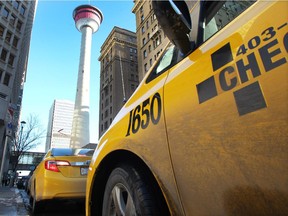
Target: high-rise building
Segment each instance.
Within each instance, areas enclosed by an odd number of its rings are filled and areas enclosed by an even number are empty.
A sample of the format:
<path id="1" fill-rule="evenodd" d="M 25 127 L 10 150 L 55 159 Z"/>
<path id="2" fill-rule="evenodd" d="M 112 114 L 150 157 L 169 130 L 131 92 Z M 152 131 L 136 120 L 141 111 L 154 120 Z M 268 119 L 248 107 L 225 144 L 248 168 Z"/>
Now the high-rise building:
<path id="1" fill-rule="evenodd" d="M 90 89 L 90 58 L 91 52 L 92 34 L 97 31 L 103 19 L 102 12 L 97 8 L 93 6 L 89 5 L 81 5 L 76 8 L 73 12 L 73 18 L 75 22 L 76 28 L 82 33 L 81 46 L 77 86 L 74 112 L 72 128 L 71 141 L 70 146 L 78 148 L 82 147 L 90 143 L 89 121 Z"/>
<path id="2" fill-rule="evenodd" d="M 112 121 L 123 105 L 129 98 L 137 87 L 139 83 L 138 71 L 137 52 L 136 34 L 128 30 L 117 27 L 114 27 L 101 47 L 99 60 L 101 69 L 100 72 L 100 85 L 99 132 L 100 137 L 108 128 Z"/>
<path id="3" fill-rule="evenodd" d="M 5 139 L 6 133 L 12 136 L 17 130 L 19 124 L 20 126 L 20 115 L 22 99 L 23 87 L 25 80 L 27 70 L 28 58 L 32 28 L 38 1 L 26 1 L 14 0 L 12 1 L 1 1 L 0 4 L 0 158 L 2 158 L 6 137 Z M 4 170 L 8 170 L 8 164 L 6 161 Z M 0 164 L 4 161 L 0 160 Z M 4 155 L 8 154 L 9 150 Z M 10 148 L 6 148 L 7 151 Z"/>
<path id="4" fill-rule="evenodd" d="M 165 35 L 163 31 L 159 25 L 155 15 L 153 11 L 151 0 L 134 0 L 134 6 L 132 10 L 136 17 L 136 29 L 137 41 L 139 73 L 139 81 L 141 81 L 147 72 L 158 58 L 165 45 L 170 41 Z"/>
<path id="5" fill-rule="evenodd" d="M 74 108 L 74 102 L 66 100 L 54 100 L 53 104 L 50 109 L 48 124 L 46 140 L 45 152 L 46 152 L 51 148 L 69 148 L 70 144 L 71 134 L 73 116 Z"/>

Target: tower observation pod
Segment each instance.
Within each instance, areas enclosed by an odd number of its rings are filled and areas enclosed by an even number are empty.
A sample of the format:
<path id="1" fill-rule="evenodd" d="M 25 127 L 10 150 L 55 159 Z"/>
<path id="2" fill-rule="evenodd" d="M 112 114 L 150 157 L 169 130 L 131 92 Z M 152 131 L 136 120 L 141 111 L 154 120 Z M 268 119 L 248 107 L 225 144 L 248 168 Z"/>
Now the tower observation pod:
<path id="1" fill-rule="evenodd" d="M 93 6 L 89 5 L 81 5 L 76 8 L 73 12 L 73 19 L 74 19 L 76 28 L 82 33 L 79 68 L 78 73 L 77 88 L 75 102 L 71 135 L 70 147 L 76 148 L 80 148 L 85 145 L 89 144 L 90 140 L 89 123 L 89 108 L 90 86 L 90 64 L 91 52 L 92 34 L 97 31 L 103 19 L 102 12 L 97 8 Z"/>

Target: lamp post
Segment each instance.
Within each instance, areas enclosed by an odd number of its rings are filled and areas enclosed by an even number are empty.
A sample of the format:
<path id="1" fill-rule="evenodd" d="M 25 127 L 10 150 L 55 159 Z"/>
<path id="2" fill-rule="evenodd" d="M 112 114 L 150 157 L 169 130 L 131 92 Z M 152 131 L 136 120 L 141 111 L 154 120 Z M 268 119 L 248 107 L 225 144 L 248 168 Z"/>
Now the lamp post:
<path id="1" fill-rule="evenodd" d="M 19 145 L 21 145 L 22 144 L 22 140 L 23 128 L 26 123 L 25 121 L 21 121 L 21 125 L 20 136 Z"/>
<path id="2" fill-rule="evenodd" d="M 23 128 L 26 123 L 25 121 L 21 121 L 20 124 L 21 124 L 20 135 L 18 146 L 22 145 L 22 140 Z M 16 175 L 16 169 L 15 171 L 13 167 L 12 177 L 11 175 L 9 186 L 12 187 L 13 187 Z"/>
<path id="3" fill-rule="evenodd" d="M 4 166 L 6 159 L 6 154 L 8 141 L 8 137 L 10 137 L 11 133 L 11 129 L 8 124 L 8 126 L 6 130 L 5 140 L 3 152 L 2 162 L 1 165 L 0 176 L 1 184 L 3 179 Z M 20 143 L 21 143 L 21 139 L 23 131 L 23 127 L 26 123 L 25 121 L 21 121 L 20 139 Z"/>
<path id="4" fill-rule="evenodd" d="M 2 187 L 3 176 L 4 166 L 6 159 L 6 153 L 8 138 L 9 136 L 7 132 L 6 131 L 5 140 L 3 152 L 2 162 L 1 165 L 0 176 L 1 184 L 0 184 Z"/>

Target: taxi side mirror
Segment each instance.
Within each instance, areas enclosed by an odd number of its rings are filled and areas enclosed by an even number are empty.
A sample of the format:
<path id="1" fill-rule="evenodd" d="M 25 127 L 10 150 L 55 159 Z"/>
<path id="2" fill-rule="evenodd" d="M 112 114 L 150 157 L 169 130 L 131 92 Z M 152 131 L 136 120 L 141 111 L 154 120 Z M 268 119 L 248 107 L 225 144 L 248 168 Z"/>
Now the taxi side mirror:
<path id="1" fill-rule="evenodd" d="M 192 29 L 192 25 L 188 7 L 185 1 L 167 0 L 152 0 L 152 6 L 157 19 L 165 34 L 174 45 L 179 48 L 180 51 L 185 55 L 189 53 L 193 48 L 193 42 L 190 41 L 189 35 Z"/>

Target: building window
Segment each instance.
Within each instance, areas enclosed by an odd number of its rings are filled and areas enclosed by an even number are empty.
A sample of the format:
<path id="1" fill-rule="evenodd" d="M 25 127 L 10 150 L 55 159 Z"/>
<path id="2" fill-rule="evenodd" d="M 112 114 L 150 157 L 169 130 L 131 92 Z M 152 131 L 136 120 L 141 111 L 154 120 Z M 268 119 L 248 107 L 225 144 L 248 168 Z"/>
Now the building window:
<path id="1" fill-rule="evenodd" d="M 112 107 L 110 105 L 110 114 L 112 114 Z"/>
<path id="2" fill-rule="evenodd" d="M 13 7 L 17 9 L 19 8 L 19 1 L 14 1 L 16 0 L 12 1 Z"/>
<path id="3" fill-rule="evenodd" d="M 22 5 L 20 10 L 20 14 L 24 15 L 25 14 L 26 8 Z"/>
<path id="4" fill-rule="evenodd" d="M 6 42 L 10 43 L 12 37 L 12 33 L 8 31 L 7 31 L 5 39 Z"/>
<path id="5" fill-rule="evenodd" d="M 0 58 L 1 60 L 6 61 L 7 56 L 8 52 L 7 50 L 3 49 L 2 50 Z"/>
<path id="6" fill-rule="evenodd" d="M 150 68 L 152 65 L 152 59 L 148 60 L 150 61 Z"/>
<path id="7" fill-rule="evenodd" d="M 143 25 L 141 29 L 142 34 L 145 33 L 145 29 Z"/>
<path id="8" fill-rule="evenodd" d="M 19 40 L 16 36 L 14 36 L 13 41 L 13 43 L 12 43 L 15 48 L 17 48 Z"/>
<path id="9" fill-rule="evenodd" d="M 13 66 L 14 61 L 15 57 L 14 55 L 10 53 L 8 61 L 8 64 L 11 66 Z"/>
<path id="10" fill-rule="evenodd" d="M 146 25 L 147 30 L 149 27 L 149 20 L 147 20 Z"/>
<path id="11" fill-rule="evenodd" d="M 21 30 L 23 23 L 22 22 L 18 20 L 16 27 L 17 30 L 20 31 L 21 31 Z"/>
<path id="12" fill-rule="evenodd" d="M 149 54 L 151 51 L 151 45 L 149 45 L 148 48 Z"/>
<path id="13" fill-rule="evenodd" d="M 5 8 L 3 8 L 2 13 L 3 18 L 6 18 L 7 19 L 9 15 L 9 11 Z"/>
<path id="14" fill-rule="evenodd" d="M 3 37 L 4 33 L 4 29 L 5 30 L 3 26 L 1 24 L 0 26 L 0 37 Z"/>
<path id="15" fill-rule="evenodd" d="M 154 42 L 154 48 L 158 47 L 160 45 L 160 41 L 158 37 L 157 37 Z"/>
<path id="16" fill-rule="evenodd" d="M 10 74 L 6 73 L 4 77 L 4 79 L 3 84 L 7 86 L 9 86 L 9 84 L 11 76 Z"/>
<path id="17" fill-rule="evenodd" d="M 140 13 L 143 13 L 143 6 L 141 6 L 140 9 Z"/>
<path id="18" fill-rule="evenodd" d="M 143 47 L 146 43 L 146 38 L 144 38 L 142 39 Z"/>
<path id="19" fill-rule="evenodd" d="M 147 66 L 147 62 L 144 66 L 144 70 L 146 73 L 148 69 Z"/>
<path id="20" fill-rule="evenodd" d="M 4 74 L 3 70 L 0 70 L 0 81 L 1 83 L 3 72 Z"/>
<path id="21" fill-rule="evenodd" d="M 11 21 L 9 21 L 12 26 L 16 25 L 15 24 L 16 18 L 14 15 L 11 15 L 10 20 Z"/>
<path id="22" fill-rule="evenodd" d="M 141 15 L 141 24 L 144 20 L 144 15 Z"/>
<path id="23" fill-rule="evenodd" d="M 144 49 L 143 54 L 144 58 L 148 57 L 147 56 L 147 51 L 145 50 Z"/>
<path id="24" fill-rule="evenodd" d="M 7 99 L 7 95 L 6 95 L 2 93 L 0 93 L 0 98 L 4 99 L 5 101 Z"/>

